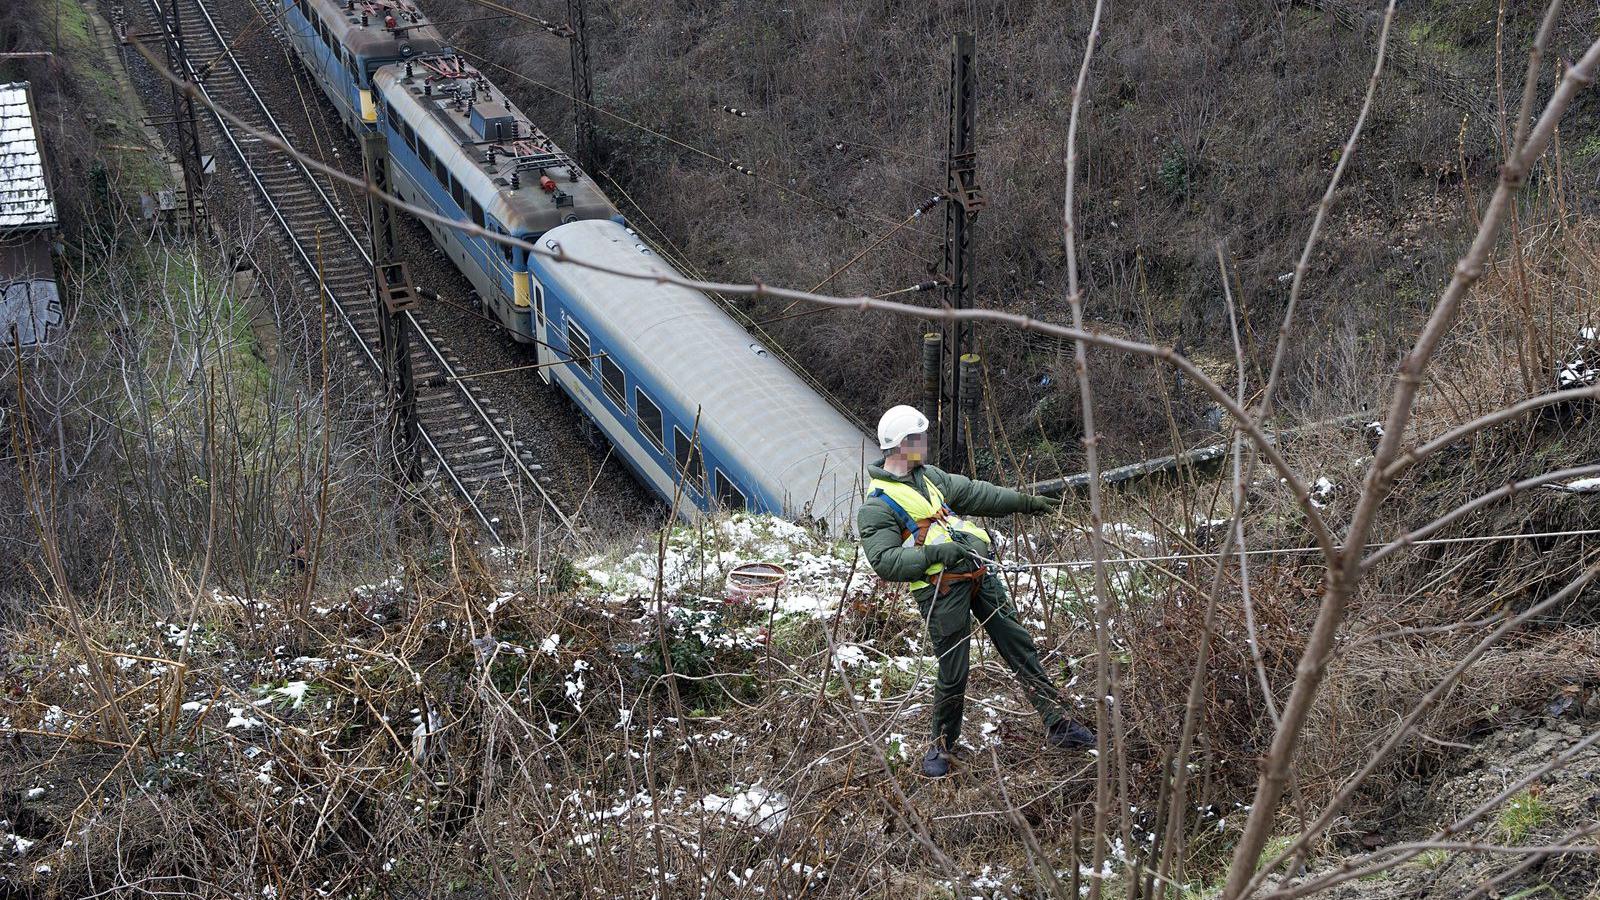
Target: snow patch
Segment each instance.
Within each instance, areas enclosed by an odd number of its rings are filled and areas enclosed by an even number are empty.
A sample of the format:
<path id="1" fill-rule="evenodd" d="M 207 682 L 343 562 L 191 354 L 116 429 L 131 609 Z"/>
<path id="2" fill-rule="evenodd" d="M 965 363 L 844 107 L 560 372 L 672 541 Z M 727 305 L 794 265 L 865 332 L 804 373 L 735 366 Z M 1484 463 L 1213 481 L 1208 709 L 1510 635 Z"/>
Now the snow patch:
<path id="1" fill-rule="evenodd" d="M 701 801 L 701 806 L 708 812 L 721 815 L 739 823 L 752 826 L 766 833 L 773 833 L 782 825 L 787 815 L 788 801 L 782 794 L 768 790 L 760 786 L 753 786 L 730 797 L 709 795 Z"/>

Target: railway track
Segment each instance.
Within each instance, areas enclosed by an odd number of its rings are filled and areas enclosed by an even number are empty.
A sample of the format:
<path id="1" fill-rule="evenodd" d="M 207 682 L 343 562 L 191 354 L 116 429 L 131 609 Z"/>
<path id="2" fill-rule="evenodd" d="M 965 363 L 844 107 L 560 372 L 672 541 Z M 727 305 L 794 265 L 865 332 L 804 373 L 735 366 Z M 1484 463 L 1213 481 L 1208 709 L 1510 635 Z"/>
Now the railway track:
<path id="1" fill-rule="evenodd" d="M 263 211 L 276 223 L 290 253 L 301 265 L 304 288 L 323 296 L 347 339 L 345 359 L 382 381 L 378 320 L 371 289 L 373 277 L 363 218 L 337 201 L 302 162 L 209 111 L 202 116 L 232 153 Z M 538 479 L 539 466 L 526 458 L 519 440 L 502 430 L 503 417 L 459 377 L 453 355 L 423 315 L 405 310 L 412 327 L 411 362 L 416 383 L 421 442 L 433 464 L 426 472 L 429 482 L 447 484 L 467 505 L 495 542 L 501 542 L 495 514 L 528 488 L 570 534 L 575 526 Z M 176 0 L 187 74 L 207 99 L 244 120 L 253 128 L 294 146 L 255 87 L 255 78 L 201 0 Z M 171 24 L 160 8 L 174 0 L 143 0 L 153 22 L 170 37 Z M 271 11 L 250 0 L 275 33 L 280 28 Z"/>

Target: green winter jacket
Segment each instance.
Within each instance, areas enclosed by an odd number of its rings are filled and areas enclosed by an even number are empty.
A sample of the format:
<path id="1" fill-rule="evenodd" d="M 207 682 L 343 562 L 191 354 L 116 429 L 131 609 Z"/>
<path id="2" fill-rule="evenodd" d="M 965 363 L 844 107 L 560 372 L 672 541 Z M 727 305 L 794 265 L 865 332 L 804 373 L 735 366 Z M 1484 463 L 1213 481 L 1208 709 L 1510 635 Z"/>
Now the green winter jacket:
<path id="1" fill-rule="evenodd" d="M 904 477 L 895 475 L 882 468 L 883 458 L 867 467 L 869 477 L 910 484 L 926 497 L 925 479 L 932 480 L 939 489 L 951 510 L 961 516 L 999 516 L 1028 511 L 1032 502 L 1032 496 L 1007 488 L 951 473 L 930 465 L 919 466 Z M 886 581 L 911 582 L 920 580 L 930 563 L 923 547 L 903 547 L 900 521 L 882 497 L 868 497 L 857 511 L 858 532 L 867 560 L 877 574 Z M 971 548 L 984 556 L 992 556 L 991 548 L 984 546 Z"/>

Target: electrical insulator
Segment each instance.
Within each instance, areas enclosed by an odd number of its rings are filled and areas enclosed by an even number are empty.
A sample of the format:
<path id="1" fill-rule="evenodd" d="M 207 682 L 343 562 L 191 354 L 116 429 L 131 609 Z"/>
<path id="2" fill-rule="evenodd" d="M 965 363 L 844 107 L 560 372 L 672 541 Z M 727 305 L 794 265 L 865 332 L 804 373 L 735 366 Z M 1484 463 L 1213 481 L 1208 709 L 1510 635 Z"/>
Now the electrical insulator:
<path id="1" fill-rule="evenodd" d="M 981 358 L 977 353 L 962 354 L 959 361 L 960 371 L 959 402 L 965 415 L 971 420 L 979 414 L 982 399 Z"/>
<path id="2" fill-rule="evenodd" d="M 937 332 L 924 333 L 921 357 L 924 393 L 929 405 L 929 414 L 937 418 L 943 355 L 942 334 Z"/>

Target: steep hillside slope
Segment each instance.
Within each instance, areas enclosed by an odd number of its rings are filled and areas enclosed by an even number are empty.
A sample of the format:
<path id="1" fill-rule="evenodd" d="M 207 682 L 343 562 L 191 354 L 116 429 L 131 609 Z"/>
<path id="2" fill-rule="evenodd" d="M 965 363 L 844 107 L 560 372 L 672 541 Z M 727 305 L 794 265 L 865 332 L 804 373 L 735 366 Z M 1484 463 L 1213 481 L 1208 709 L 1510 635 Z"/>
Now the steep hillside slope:
<path id="1" fill-rule="evenodd" d="M 639 204 L 623 204 L 642 226 L 707 274 L 809 287 L 821 282 L 944 186 L 947 48 L 953 31 L 971 29 L 979 45 L 978 174 L 990 201 L 977 228 L 977 293 L 981 304 L 1058 319 L 1066 318 L 1060 230 L 1066 117 L 1091 3 L 845 4 L 806 0 L 771 6 L 712 1 L 664 3 L 612 0 L 589 5 L 598 105 L 606 174 Z M 1101 325 L 1177 345 L 1229 371 L 1232 355 L 1212 246 L 1224 240 L 1235 264 L 1251 350 L 1260 360 L 1275 334 L 1293 267 L 1372 68 L 1380 3 L 1158 2 L 1111 9 L 1087 99 L 1080 198 L 1089 312 Z M 1300 340 L 1292 350 L 1293 404 L 1339 414 L 1370 400 L 1398 345 L 1441 288 L 1478 195 L 1497 167 L 1496 4 L 1484 0 L 1402 6 L 1388 73 L 1312 269 Z M 863 411 L 916 396 L 916 323 L 831 312 L 778 321 L 771 328 L 819 377 Z M 1065 369 L 1052 344 L 980 333 L 998 411 L 1024 448 L 1050 452 L 1077 427 L 1071 403 L 1051 402 Z M 560 135 L 571 134 L 567 48 L 534 27 L 503 19 L 452 26 L 463 47 L 532 80 L 489 69 Z M 1107 359 L 1098 376 L 1111 409 L 1111 452 L 1125 458 L 1168 442 L 1159 391 L 1175 392 L 1180 426 L 1202 428 L 1202 400 L 1145 367 Z M 912 223 L 828 284 L 829 291 L 880 294 L 924 280 L 941 255 L 942 215 L 937 211 Z M 1538 10 L 1516 6 L 1504 21 L 1507 93 L 1515 99 Z M 1588 185 L 1600 161 L 1592 139 L 1568 141 L 1565 198 L 1574 213 L 1592 206 Z M 1552 52 L 1568 56 L 1594 25 L 1593 9 L 1569 11 Z M 485 11 L 463 0 L 435 0 L 441 20 L 481 18 Z M 1597 109 L 1591 97 L 1574 109 L 1568 134 L 1587 134 Z M 757 171 L 754 180 L 728 168 L 730 159 Z M 762 304 L 755 318 L 777 316 L 781 308 Z"/>

